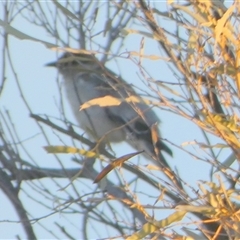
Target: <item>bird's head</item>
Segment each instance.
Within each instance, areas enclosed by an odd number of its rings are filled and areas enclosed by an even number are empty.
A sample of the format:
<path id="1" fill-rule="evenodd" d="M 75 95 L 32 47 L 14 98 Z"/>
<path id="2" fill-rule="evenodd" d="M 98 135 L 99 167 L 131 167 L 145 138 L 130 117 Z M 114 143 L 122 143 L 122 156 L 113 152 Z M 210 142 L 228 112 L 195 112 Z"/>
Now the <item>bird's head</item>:
<path id="1" fill-rule="evenodd" d="M 60 73 L 64 75 L 69 73 L 78 72 L 86 72 L 91 71 L 97 67 L 98 67 L 97 60 L 93 55 L 85 53 L 75 53 L 67 52 L 63 54 L 57 61 L 46 64 L 45 66 L 50 67 L 56 67 L 59 71 Z"/>

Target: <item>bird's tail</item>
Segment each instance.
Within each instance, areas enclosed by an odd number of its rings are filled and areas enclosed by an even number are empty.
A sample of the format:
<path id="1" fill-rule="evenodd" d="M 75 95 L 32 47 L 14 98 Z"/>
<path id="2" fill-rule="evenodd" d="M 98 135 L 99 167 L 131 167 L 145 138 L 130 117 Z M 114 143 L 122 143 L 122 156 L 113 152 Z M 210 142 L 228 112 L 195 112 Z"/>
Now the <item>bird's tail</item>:
<path id="1" fill-rule="evenodd" d="M 170 167 L 162 153 L 162 151 L 167 153 L 168 155 L 173 156 L 173 154 L 171 150 L 164 142 L 159 139 L 157 143 L 156 142 L 156 147 L 155 152 L 157 156 L 160 163 L 162 163 L 159 165 L 163 165 L 162 164 L 166 167 L 170 168 Z"/>

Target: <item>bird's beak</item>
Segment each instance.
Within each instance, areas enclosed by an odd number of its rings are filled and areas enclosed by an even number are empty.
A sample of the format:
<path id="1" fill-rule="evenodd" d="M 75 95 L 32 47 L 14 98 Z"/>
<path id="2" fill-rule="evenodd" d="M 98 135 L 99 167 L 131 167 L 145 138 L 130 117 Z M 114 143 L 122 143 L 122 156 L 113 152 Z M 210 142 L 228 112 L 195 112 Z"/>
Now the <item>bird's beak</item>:
<path id="1" fill-rule="evenodd" d="M 47 67 L 57 67 L 57 62 L 52 62 L 44 65 Z"/>

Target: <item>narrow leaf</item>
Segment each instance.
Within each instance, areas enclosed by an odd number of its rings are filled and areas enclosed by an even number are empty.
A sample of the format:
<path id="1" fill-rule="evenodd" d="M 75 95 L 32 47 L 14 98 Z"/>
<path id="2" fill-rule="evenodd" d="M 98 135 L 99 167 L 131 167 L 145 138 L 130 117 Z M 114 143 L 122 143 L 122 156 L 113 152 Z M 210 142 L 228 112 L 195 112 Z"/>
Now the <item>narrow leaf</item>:
<path id="1" fill-rule="evenodd" d="M 8 34 L 9 34 L 16 37 L 17 38 L 21 40 L 29 40 L 41 43 L 45 45 L 46 47 L 50 48 L 54 48 L 59 47 L 51 43 L 47 42 L 41 40 L 30 36 L 20 31 L 15 28 L 14 28 L 7 23 L 3 21 L 0 18 L 0 26 L 2 26 Z"/>
<path id="2" fill-rule="evenodd" d="M 167 227 L 173 223 L 176 222 L 180 221 L 184 217 L 187 212 L 183 211 L 177 211 L 179 212 L 175 212 L 164 219 L 159 221 L 156 221 L 156 220 L 151 223 L 150 222 L 143 225 L 142 229 L 136 233 L 135 233 L 127 238 L 127 240 L 136 240 L 145 238 L 147 235 L 151 234 L 161 228 Z"/>
<path id="3" fill-rule="evenodd" d="M 118 158 L 105 167 L 102 171 L 98 174 L 93 183 L 97 183 L 103 179 L 107 174 L 115 168 L 122 165 L 124 162 L 133 157 L 143 152 L 144 151 L 141 151 L 137 152 L 125 155 L 119 158 Z"/>
<path id="4" fill-rule="evenodd" d="M 44 149 L 49 153 L 57 154 L 61 153 L 68 154 L 80 154 L 90 158 L 91 157 L 96 157 L 99 155 L 94 152 L 90 151 L 83 150 L 85 149 L 80 149 L 72 147 L 66 146 L 45 146 Z"/>

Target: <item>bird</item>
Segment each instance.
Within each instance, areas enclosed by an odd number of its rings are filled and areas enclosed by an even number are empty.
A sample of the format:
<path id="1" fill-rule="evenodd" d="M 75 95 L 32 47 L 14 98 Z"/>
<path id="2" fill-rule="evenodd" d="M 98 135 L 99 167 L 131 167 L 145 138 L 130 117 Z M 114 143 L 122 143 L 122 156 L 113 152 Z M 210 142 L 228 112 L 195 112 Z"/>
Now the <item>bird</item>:
<path id="1" fill-rule="evenodd" d="M 136 92 L 131 85 L 121 78 L 116 76 L 112 71 L 104 66 L 93 54 L 65 52 L 57 61 L 46 64 L 47 67 L 56 67 L 63 78 L 63 87 L 67 98 L 79 125 L 90 137 L 96 141 L 100 141 L 104 144 L 126 141 L 135 149 L 139 151 L 144 151 L 144 155 L 149 159 L 153 161 L 155 165 L 162 167 L 170 167 L 162 153 L 162 150 L 172 157 L 172 151 L 161 139 L 159 130 L 157 130 L 157 140 L 153 143 L 153 136 L 152 127 L 161 122 L 151 107 L 143 101 L 143 100 Z M 107 96 L 110 96 L 121 100 L 119 105 L 111 105 L 102 107 L 97 105 L 92 106 L 80 111 L 80 106 L 94 99 L 102 98 Z M 133 102 L 128 102 L 124 100 L 131 95 L 137 97 L 141 101 Z"/>

